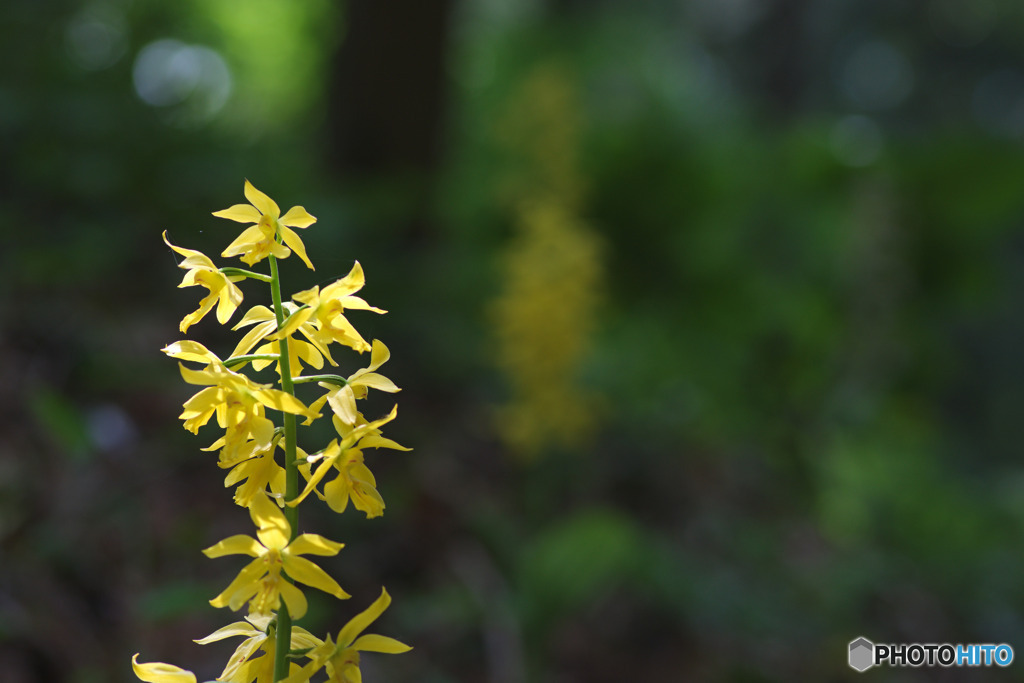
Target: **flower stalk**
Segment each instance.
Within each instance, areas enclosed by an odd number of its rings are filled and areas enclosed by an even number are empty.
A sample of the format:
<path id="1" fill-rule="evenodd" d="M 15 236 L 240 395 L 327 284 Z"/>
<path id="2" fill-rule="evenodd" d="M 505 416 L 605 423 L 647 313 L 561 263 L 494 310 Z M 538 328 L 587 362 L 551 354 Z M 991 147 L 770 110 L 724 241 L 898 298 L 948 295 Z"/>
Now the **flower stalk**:
<path id="1" fill-rule="evenodd" d="M 380 340 L 367 343 L 346 318 L 348 310 L 383 312 L 354 295 L 366 282 L 358 261 L 349 274 L 331 284 L 283 298 L 279 262 L 294 252 L 307 267 L 314 269 L 299 235 L 292 228 L 307 228 L 317 220 L 298 205 L 282 215 L 277 203 L 245 181 L 245 195 L 250 203 L 235 205 L 213 215 L 249 225 L 223 252 L 250 266 L 267 258 L 270 276 L 236 267 L 218 267 L 205 254 L 166 243 L 184 258 L 178 266 L 188 271 L 180 287 L 200 285 L 209 290 L 197 310 L 185 316 L 179 327 L 183 333 L 215 309 L 218 322 L 226 324 L 244 299 L 236 283 L 247 278 L 269 284 L 273 311 L 257 304 L 248 310 L 234 329 L 251 326 L 226 360 L 192 339 L 169 343 L 162 351 L 178 361 L 184 381 L 203 388 L 183 404 L 184 427 L 195 434 L 212 420 L 225 432 L 204 451 L 218 451 L 217 467 L 228 471 L 224 486 L 235 486 L 234 502 L 247 510 L 257 530 L 254 536 L 234 535 L 203 550 L 209 558 L 248 554 L 252 559 L 210 604 L 237 610 L 248 604 L 249 616 L 196 641 L 203 644 L 238 635 L 246 637 L 217 680 L 235 683 L 267 682 L 308 683 L 313 674 L 325 669 L 331 682 L 360 680 L 358 651 L 401 653 L 411 648 L 396 640 L 375 634 L 354 637 L 385 609 L 391 600 L 385 589 L 378 600 L 343 627 L 336 637 L 319 638 L 296 624 L 307 612 L 307 599 L 299 585 L 315 588 L 339 599 L 351 598 L 331 576 L 304 555 L 335 556 L 344 545 L 311 533 L 300 533 L 298 506 L 306 500 L 322 500 L 339 514 L 351 503 L 370 518 L 383 514 L 384 502 L 363 456 L 366 449 L 410 450 L 381 435 L 381 427 L 395 418 L 397 406 L 385 417 L 370 421 L 358 411 L 357 401 L 365 398 L 370 388 L 392 393 L 400 389 L 376 371 L 391 355 Z M 297 446 L 297 415 L 308 426 L 328 407 L 339 437 L 311 456 Z M 358 352 L 371 351 L 370 364 L 347 378 L 334 374 L 303 374 L 304 365 L 320 370 L 326 363 L 337 365 L 328 347 L 336 343 Z M 167 663 L 138 663 L 136 654 L 131 663 L 138 679 L 156 683 L 195 682 L 195 674 Z M 296 395 L 296 385 L 314 382 L 327 391 L 307 405 Z M 254 381 L 243 370 L 258 372 L 274 364 L 280 389 Z M 300 495 L 299 474 L 308 480 Z M 277 460 L 278 448 L 284 451 L 283 467 Z M 280 425 L 270 417 L 280 412 Z"/>

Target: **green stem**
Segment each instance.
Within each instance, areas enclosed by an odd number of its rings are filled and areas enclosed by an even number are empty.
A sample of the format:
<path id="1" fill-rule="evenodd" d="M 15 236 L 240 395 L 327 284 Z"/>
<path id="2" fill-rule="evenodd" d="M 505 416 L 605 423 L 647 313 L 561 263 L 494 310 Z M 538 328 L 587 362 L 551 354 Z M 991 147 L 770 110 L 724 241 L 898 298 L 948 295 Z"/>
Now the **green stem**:
<path id="1" fill-rule="evenodd" d="M 341 386 L 345 386 L 348 382 L 347 378 L 334 374 L 322 374 L 320 375 L 310 375 L 297 377 L 293 377 L 292 380 L 293 384 L 321 381 L 327 382 Z"/>
<path id="2" fill-rule="evenodd" d="M 244 269 L 235 267 L 223 267 L 218 270 L 228 276 L 242 276 L 270 283 L 273 278 L 269 276 Z"/>
<path id="3" fill-rule="evenodd" d="M 229 368 L 251 361 L 258 360 L 269 360 L 274 361 L 279 360 L 280 356 L 276 354 L 250 354 L 248 355 L 234 356 L 224 361 L 224 365 Z"/>
<path id="4" fill-rule="evenodd" d="M 296 459 L 296 421 L 294 413 L 283 413 L 284 428 L 286 484 L 285 500 L 290 501 L 298 496 L 298 473 Z M 279 681 L 287 677 L 289 665 L 287 657 L 290 651 L 291 639 L 291 619 L 286 606 L 282 601 L 278 614 L 278 625 L 276 635 L 276 646 L 274 668 L 274 680 Z M 285 319 L 284 310 L 282 305 L 280 281 L 276 259 L 273 255 L 268 255 L 271 273 L 271 292 L 278 329 L 282 329 Z M 288 337 L 279 340 L 280 350 L 280 382 L 283 391 L 294 396 L 294 390 L 291 373 Z M 285 506 L 284 513 L 291 527 L 291 540 L 297 536 L 297 508 Z"/>

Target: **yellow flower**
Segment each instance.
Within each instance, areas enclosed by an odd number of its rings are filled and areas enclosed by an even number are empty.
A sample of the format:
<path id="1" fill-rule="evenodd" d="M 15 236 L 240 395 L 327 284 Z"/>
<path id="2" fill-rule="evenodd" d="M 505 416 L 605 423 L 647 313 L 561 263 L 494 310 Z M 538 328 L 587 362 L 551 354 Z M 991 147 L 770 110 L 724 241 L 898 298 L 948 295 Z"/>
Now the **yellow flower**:
<path id="1" fill-rule="evenodd" d="M 307 612 L 307 602 L 302 592 L 294 585 L 281 576 L 282 569 L 293 580 L 322 590 L 341 599 L 350 597 L 335 580 L 314 563 L 300 556 L 306 554 L 334 556 L 344 545 L 326 539 L 316 534 L 302 534 L 290 542 L 291 528 L 283 512 L 265 495 L 255 495 L 249 508 L 251 517 L 258 528 L 257 539 L 243 535 L 232 536 L 202 551 L 207 557 L 214 558 L 232 554 L 245 554 L 255 558 L 237 576 L 225 590 L 209 602 L 216 607 L 229 607 L 234 611 L 250 600 L 250 613 L 260 615 L 278 611 L 282 597 L 291 616 L 297 620 Z"/>
<path id="2" fill-rule="evenodd" d="M 371 361 L 368 367 L 358 370 L 349 377 L 345 385 L 338 387 L 322 381 L 319 386 L 330 389 L 328 393 L 312 403 L 309 408 L 310 413 L 318 413 L 325 403 L 329 404 L 337 417 L 349 425 L 355 425 L 357 417 L 356 399 L 365 399 L 369 387 L 390 393 L 401 391 L 391 380 L 375 372 L 382 365 L 391 357 L 387 347 L 380 340 L 374 340 L 371 353 Z"/>
<path id="3" fill-rule="evenodd" d="M 210 293 L 201 300 L 197 310 L 185 316 L 180 323 L 180 331 L 184 333 L 193 324 L 201 320 L 217 304 L 216 317 L 221 324 L 225 324 L 243 300 L 242 292 L 234 283 L 244 279 L 244 276 L 229 277 L 220 272 L 209 258 L 200 252 L 175 246 L 167 240 L 165 230 L 163 237 L 165 243 L 175 251 L 186 258 L 177 267 L 188 270 L 178 288 L 199 285 L 206 287 Z"/>
<path id="4" fill-rule="evenodd" d="M 196 676 L 191 672 L 172 665 L 160 662 L 154 663 L 137 663 L 138 652 L 132 658 L 133 671 L 140 680 L 149 683 L 196 683 Z"/>
<path id="5" fill-rule="evenodd" d="M 234 330 L 250 325 L 254 325 L 238 343 L 231 356 L 237 356 L 248 354 L 254 345 L 271 334 L 275 340 L 261 346 L 253 353 L 262 355 L 267 354 L 280 354 L 279 338 L 283 335 L 276 334 L 277 328 L 276 314 L 265 306 L 260 305 L 252 307 L 235 326 Z M 300 359 L 316 369 L 323 368 L 323 360 L 325 356 L 332 365 L 337 365 L 326 347 L 317 340 L 315 330 L 309 323 L 292 325 L 288 318 L 294 314 L 299 307 L 291 302 L 284 302 L 283 306 L 286 316 L 288 336 L 298 330 L 310 341 L 307 342 L 289 337 L 289 356 L 292 373 L 296 375 L 300 374 L 302 367 Z M 253 360 L 252 367 L 259 372 L 273 361 L 263 360 Z M 280 363 L 277 369 L 280 373 Z"/>
<path id="6" fill-rule="evenodd" d="M 393 638 L 374 634 L 359 635 L 384 612 L 392 600 L 386 590 L 382 589 L 381 596 L 368 608 L 349 621 L 339 632 L 336 642 L 329 637 L 306 655 L 312 660 L 300 670 L 292 673 L 283 683 L 306 683 L 315 672 L 326 666 L 329 683 L 361 683 L 360 651 L 394 654 L 407 652 L 413 648 Z"/>
<path id="7" fill-rule="evenodd" d="M 258 190 L 246 179 L 243 192 L 251 204 L 237 204 L 225 210 L 217 211 L 212 215 L 243 223 L 255 223 L 240 234 L 221 254 L 226 257 L 240 255 L 243 262 L 252 265 L 272 254 L 277 258 L 286 258 L 293 249 L 310 269 L 314 269 L 306 254 L 304 245 L 298 235 L 290 227 L 305 228 L 316 222 L 316 218 L 312 216 L 301 206 L 294 206 L 281 217 L 279 207 L 269 196 Z M 277 242 L 279 235 L 287 247 Z"/>
<path id="8" fill-rule="evenodd" d="M 245 640 L 237 647 L 224 670 L 216 680 L 233 683 L 272 682 L 276 645 L 273 629 L 268 630 L 272 617 L 268 615 L 255 615 L 246 617 L 246 621 L 235 622 L 214 632 L 208 636 L 194 641 L 199 644 L 207 644 L 235 636 L 244 636 Z M 291 648 L 300 650 L 318 647 L 324 642 L 303 628 L 293 625 L 291 635 Z M 252 657 L 259 650 L 264 651 L 262 656 Z M 298 669 L 298 665 L 291 664 L 292 671 Z"/>
<path id="9" fill-rule="evenodd" d="M 342 439 L 332 441 L 322 452 L 305 458 L 307 465 L 300 465 L 300 469 L 308 480 L 306 487 L 296 499 L 288 502 L 289 507 L 297 505 L 308 496 L 334 467 L 339 471 L 338 476 L 324 486 L 324 493 L 317 496 L 326 501 L 331 509 L 339 513 L 345 510 L 350 499 L 356 508 L 366 513 L 368 518 L 381 516 L 385 507 L 384 501 L 377 490 L 375 478 L 363 461 L 362 448 L 387 448 L 405 451 L 410 450 L 389 439 L 382 437 L 379 426 L 393 420 L 397 414 L 397 405 L 388 416 L 369 424 L 359 415 L 360 423 L 353 427 L 344 423 L 334 415 L 333 422 Z M 316 460 L 320 461 L 314 472 L 311 466 Z"/>
<path id="10" fill-rule="evenodd" d="M 229 460 L 251 437 L 257 444 L 259 450 L 269 449 L 274 432 L 274 425 L 265 415 L 265 408 L 306 416 L 311 414 L 300 401 L 288 393 L 255 383 L 246 376 L 227 369 L 218 357 L 200 343 L 184 340 L 169 345 L 162 350 L 168 355 L 183 360 L 208 363 L 203 370 L 192 370 L 179 363 L 180 372 L 187 383 L 208 387 L 188 399 L 183 405 L 184 410 L 179 417 L 184 420 L 184 427 L 195 434 L 216 413 L 218 425 L 226 430 L 226 434 L 209 448 L 226 447 L 225 458 Z"/>
<path id="11" fill-rule="evenodd" d="M 382 314 L 387 312 L 369 305 L 364 299 L 352 295 L 364 286 L 365 278 L 360 264 L 356 261 L 349 274 L 321 290 L 317 287 L 296 294 L 291 298 L 310 307 L 298 312 L 281 333 L 290 335 L 294 329 L 311 319 L 316 331 L 315 338 L 325 345 L 335 342 L 348 346 L 359 352 L 370 350 L 370 346 L 347 320 L 344 315 L 345 310 L 367 310 Z"/>

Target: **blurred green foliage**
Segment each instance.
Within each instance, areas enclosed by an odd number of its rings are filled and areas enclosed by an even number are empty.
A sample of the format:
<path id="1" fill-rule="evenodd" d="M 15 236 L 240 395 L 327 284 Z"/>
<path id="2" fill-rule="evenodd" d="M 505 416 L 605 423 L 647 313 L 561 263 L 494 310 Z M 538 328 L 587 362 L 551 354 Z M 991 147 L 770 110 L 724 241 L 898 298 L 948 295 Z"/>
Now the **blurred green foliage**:
<path id="1" fill-rule="evenodd" d="M 363 330 L 392 348 L 388 374 L 404 389 L 394 437 L 414 452 L 382 455 L 374 465 L 389 512 L 381 519 L 309 517 L 310 529 L 348 543 L 330 571 L 355 598 L 342 610 L 311 603 L 309 628 L 334 628 L 371 601 L 383 582 L 396 600 L 385 629 L 417 649 L 391 663 L 365 659 L 367 681 L 846 680 L 845 645 L 859 635 L 884 642 L 1022 642 L 1024 481 L 1019 445 L 1024 437 L 1023 192 L 1024 13 L 1012 2 L 862 3 L 463 2 L 446 5 L 451 31 L 444 41 L 445 119 L 437 167 L 358 170 L 328 144 L 339 125 L 328 102 L 364 102 L 373 93 L 347 90 L 337 77 L 339 48 L 364 28 L 360 3 L 15 1 L 1 5 L 0 96 L 0 522 L 0 669 L 10 683 L 128 681 L 135 650 L 215 676 L 229 651 L 187 646 L 228 617 L 202 604 L 223 582 L 223 567 L 205 567 L 198 548 L 245 527 L 222 487 L 223 474 L 174 419 L 188 393 L 158 349 L 177 338 L 176 322 L 195 305 L 160 237 L 217 255 L 234 235 L 208 214 L 236 197 L 245 176 L 286 205 L 302 204 L 320 219 L 304 238 L 317 272 L 286 268 L 286 287 L 296 290 L 343 276 L 357 257 L 367 271 L 367 299 L 391 312 Z M 579 380 L 601 399 L 594 439 L 583 454 L 558 449 L 530 464 L 510 459 L 492 420 L 510 389 L 497 366 L 488 305 L 503 288 L 499 262 L 517 230 L 509 179 L 524 173 L 523 150 L 503 143 L 498 122 L 532 72 L 558 63 L 583 103 L 571 145 L 581 190 L 574 206 L 605 246 L 604 303 Z M 210 348 L 227 348 L 228 334 L 206 322 L 196 328 Z M 908 669 L 899 680 L 931 680 L 933 671 Z M 427 105 L 409 96 L 407 122 Z"/>

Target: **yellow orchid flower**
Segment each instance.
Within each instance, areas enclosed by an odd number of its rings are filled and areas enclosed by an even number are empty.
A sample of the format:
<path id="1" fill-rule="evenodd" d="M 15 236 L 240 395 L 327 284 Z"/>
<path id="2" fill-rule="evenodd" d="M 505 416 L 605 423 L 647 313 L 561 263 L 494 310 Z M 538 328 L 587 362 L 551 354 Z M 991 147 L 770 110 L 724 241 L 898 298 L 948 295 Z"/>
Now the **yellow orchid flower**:
<path id="1" fill-rule="evenodd" d="M 185 258 L 177 267 L 188 270 L 178 288 L 200 285 L 209 289 L 209 294 L 201 300 L 198 309 L 184 317 L 179 326 L 182 333 L 186 332 L 189 327 L 199 321 L 217 304 L 216 317 L 221 324 L 225 324 L 243 300 L 242 292 L 234 283 L 245 278 L 241 276 L 227 276 L 220 272 L 209 258 L 200 252 L 175 246 L 169 242 L 164 231 L 163 238 L 167 245 Z"/>
<path id="2" fill-rule="evenodd" d="M 237 647 L 224 670 L 216 680 L 232 683 L 272 682 L 276 643 L 273 635 L 275 630 L 269 629 L 272 615 L 250 615 L 243 621 L 236 622 L 224 627 L 205 637 L 194 641 L 199 644 L 207 644 L 236 636 L 242 636 L 246 639 Z M 293 625 L 291 635 L 291 648 L 300 650 L 312 648 L 322 645 L 323 641 L 313 635 L 306 629 Z M 291 664 L 291 671 L 299 669 L 297 664 Z M 260 649 L 264 652 L 261 656 L 253 657 Z"/>
<path id="3" fill-rule="evenodd" d="M 187 383 L 207 386 L 185 402 L 180 416 L 186 429 L 195 434 L 216 413 L 218 425 L 226 430 L 226 434 L 208 449 L 225 447 L 224 459 L 231 460 L 250 438 L 256 442 L 259 450 L 269 449 L 274 432 L 274 425 L 265 415 L 265 407 L 308 417 L 311 413 L 298 399 L 287 393 L 252 381 L 246 376 L 226 368 L 220 358 L 198 342 L 183 340 L 169 345 L 162 350 L 172 358 L 208 364 L 203 370 L 192 370 L 179 363 L 180 372 Z"/>
<path id="4" fill-rule="evenodd" d="M 374 634 L 359 635 L 385 611 L 392 601 L 386 590 L 382 589 L 381 596 L 369 607 L 349 621 L 339 632 L 335 642 L 329 635 L 325 641 L 307 654 L 311 661 L 301 669 L 292 673 L 283 683 L 306 683 L 314 673 L 326 667 L 329 683 L 361 683 L 360 652 L 374 652 L 392 654 L 397 654 L 411 651 L 411 647 L 393 638 Z"/>
<path id="5" fill-rule="evenodd" d="M 320 387 L 330 389 L 326 394 L 309 405 L 310 413 L 318 413 L 325 403 L 329 404 L 337 417 L 349 425 L 355 425 L 357 418 L 356 400 L 366 398 L 369 387 L 390 393 L 395 393 L 401 390 L 391 380 L 375 372 L 382 365 L 390 358 L 390 352 L 384 343 L 375 339 L 372 347 L 370 363 L 368 367 L 358 370 L 348 377 L 345 385 L 338 387 L 327 382 L 319 382 Z M 307 424 L 312 420 L 307 420 Z"/>
<path id="6" fill-rule="evenodd" d="M 255 344 L 270 335 L 275 340 L 261 346 L 253 353 L 262 355 L 267 354 L 280 355 L 280 345 L 278 340 L 283 336 L 277 333 L 276 315 L 266 306 L 258 305 L 250 309 L 232 329 L 237 330 L 244 326 L 255 325 L 243 336 L 230 356 L 237 356 L 248 354 Z M 289 335 L 299 330 L 310 342 L 306 342 L 289 336 L 289 357 L 293 374 L 300 374 L 302 367 L 300 360 L 317 369 L 322 368 L 324 356 L 333 365 L 337 365 L 324 345 L 316 337 L 316 330 L 308 323 L 292 326 L 289 320 L 299 307 L 291 302 L 283 302 Z M 252 365 L 258 372 L 274 361 L 264 360 L 253 360 Z M 278 361 L 278 373 L 281 365 Z"/>
<path id="7" fill-rule="evenodd" d="M 152 663 L 138 663 L 136 658 L 140 655 L 136 653 L 132 658 L 133 671 L 140 680 L 149 683 L 196 683 L 196 676 L 192 672 L 173 665 L 160 662 Z"/>
<path id="8" fill-rule="evenodd" d="M 306 554 L 334 556 L 344 545 L 326 539 L 316 534 L 302 534 L 290 541 L 291 527 L 281 509 L 265 495 L 255 495 L 249 508 L 251 518 L 258 528 L 257 539 L 243 535 L 232 536 L 204 550 L 206 556 L 212 558 L 233 554 L 245 554 L 256 558 L 243 568 L 227 588 L 210 602 L 215 607 L 228 607 L 237 611 L 245 602 L 250 602 L 250 613 L 259 615 L 268 614 L 278 610 L 283 599 L 292 618 L 301 618 L 307 611 L 307 600 L 298 588 L 281 576 L 282 569 L 293 580 L 319 589 L 341 599 L 350 597 L 335 580 L 314 563 L 300 556 Z"/>
<path id="9" fill-rule="evenodd" d="M 291 228 L 305 228 L 315 223 L 316 219 L 300 206 L 293 207 L 282 216 L 278 205 L 268 196 L 254 187 L 247 179 L 244 185 L 244 194 L 251 204 L 237 204 L 224 210 L 213 212 L 214 216 L 228 219 L 241 223 L 254 223 L 244 231 L 221 253 L 226 257 L 240 255 L 243 262 L 252 265 L 272 254 L 277 258 L 285 258 L 294 250 L 310 269 L 314 269 L 306 254 L 303 242 Z M 284 241 L 283 245 L 277 241 L 279 236 Z"/>
<path id="10" fill-rule="evenodd" d="M 335 511 L 341 513 L 345 510 L 350 499 L 356 508 L 364 512 L 370 518 L 381 516 L 385 507 L 384 501 L 377 490 L 375 478 L 363 461 L 362 448 L 387 448 L 405 451 L 412 450 L 382 436 L 379 426 L 393 420 L 397 415 L 397 405 L 389 415 L 370 424 L 360 418 L 360 424 L 349 426 L 334 416 L 333 421 L 342 441 L 334 440 L 321 452 L 305 458 L 307 465 L 300 465 L 300 470 L 308 480 L 305 489 L 297 498 L 286 503 L 290 506 L 298 505 L 313 491 Z M 316 490 L 317 486 L 333 468 L 338 469 L 338 476 L 324 486 L 323 494 Z M 314 471 L 311 465 L 319 460 Z"/>
<path id="11" fill-rule="evenodd" d="M 311 319 L 316 330 L 314 337 L 324 345 L 336 342 L 350 347 L 359 352 L 370 350 L 370 346 L 347 320 L 344 315 L 344 310 L 368 310 L 382 315 L 386 311 L 369 305 L 364 299 L 352 295 L 364 286 L 365 279 L 361 265 L 357 260 L 348 275 L 321 290 L 317 287 L 292 295 L 295 301 L 305 304 L 309 307 L 298 312 L 281 333 L 290 335 L 294 328 Z"/>

